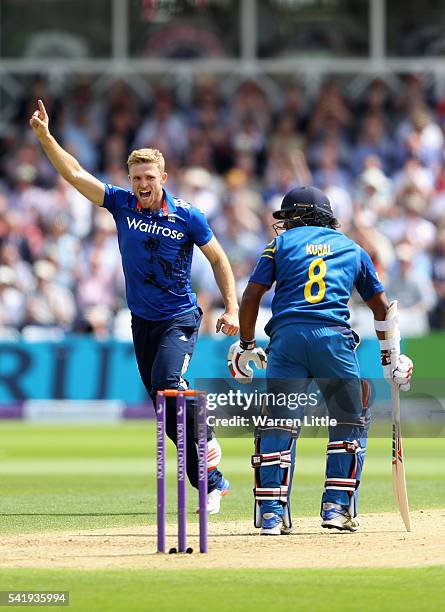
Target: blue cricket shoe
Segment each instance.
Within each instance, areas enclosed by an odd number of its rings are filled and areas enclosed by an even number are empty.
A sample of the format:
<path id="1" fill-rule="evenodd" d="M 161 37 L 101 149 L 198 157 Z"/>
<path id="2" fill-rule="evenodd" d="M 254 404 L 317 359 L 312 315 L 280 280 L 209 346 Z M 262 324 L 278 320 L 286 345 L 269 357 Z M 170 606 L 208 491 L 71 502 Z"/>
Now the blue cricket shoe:
<path id="1" fill-rule="evenodd" d="M 270 536 L 283 535 L 287 535 L 292 532 L 292 527 L 285 527 L 282 516 L 276 513 L 272 512 L 267 512 L 262 515 L 262 523 L 260 535 Z"/>

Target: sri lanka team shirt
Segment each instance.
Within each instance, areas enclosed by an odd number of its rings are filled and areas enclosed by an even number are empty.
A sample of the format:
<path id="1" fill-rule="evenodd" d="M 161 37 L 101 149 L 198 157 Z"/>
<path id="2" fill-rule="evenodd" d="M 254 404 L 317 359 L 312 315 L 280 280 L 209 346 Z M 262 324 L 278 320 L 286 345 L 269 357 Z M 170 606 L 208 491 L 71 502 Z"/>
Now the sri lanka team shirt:
<path id="1" fill-rule="evenodd" d="M 141 208 L 133 192 L 105 183 L 105 193 L 103 207 L 110 211 L 115 220 L 126 286 L 126 295 L 128 306 L 131 312 L 140 317 L 149 320 L 163 320 L 179 316 L 197 308 L 197 300 L 191 286 L 191 268 L 194 243 L 201 247 L 209 242 L 213 234 L 204 215 L 196 208 L 164 190 L 163 205 L 159 211 L 153 212 Z"/>
<path id="2" fill-rule="evenodd" d="M 291 323 L 338 325 L 349 327 L 349 314 L 348 302 L 355 286 L 364 301 L 369 300 L 373 295 L 385 291 L 369 255 L 356 243 L 340 232 L 329 228 L 306 226 L 287 230 L 267 245 L 262 254 L 249 281 L 270 287 L 276 282 L 275 293 L 272 304 L 272 319 L 266 324 L 265 332 L 269 335 L 282 326 Z"/>

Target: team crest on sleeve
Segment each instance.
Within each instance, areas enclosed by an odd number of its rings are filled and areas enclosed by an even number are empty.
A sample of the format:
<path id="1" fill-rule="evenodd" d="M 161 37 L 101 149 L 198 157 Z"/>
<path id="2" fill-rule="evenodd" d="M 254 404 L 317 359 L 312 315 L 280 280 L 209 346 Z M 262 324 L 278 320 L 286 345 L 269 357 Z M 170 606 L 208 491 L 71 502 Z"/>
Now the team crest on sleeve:
<path id="1" fill-rule="evenodd" d="M 173 199 L 175 206 L 176 206 L 188 209 L 192 206 L 181 198 L 175 198 L 177 197 L 173 198 Z"/>

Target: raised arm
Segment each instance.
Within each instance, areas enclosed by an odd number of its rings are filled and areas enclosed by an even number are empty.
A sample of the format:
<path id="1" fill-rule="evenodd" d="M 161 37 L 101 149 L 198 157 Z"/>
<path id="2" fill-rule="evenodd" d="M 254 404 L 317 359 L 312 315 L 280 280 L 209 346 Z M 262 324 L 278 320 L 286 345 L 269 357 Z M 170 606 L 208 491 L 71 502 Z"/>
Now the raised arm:
<path id="1" fill-rule="evenodd" d="M 30 120 L 30 124 L 44 151 L 51 163 L 59 173 L 65 179 L 83 195 L 92 202 L 100 206 L 103 204 L 105 189 L 103 183 L 82 168 L 78 161 L 60 146 L 51 134 L 49 130 L 49 119 L 43 102 L 39 98 L 38 103 L 38 109 L 33 114 Z"/>
<path id="2" fill-rule="evenodd" d="M 238 305 L 236 295 L 235 282 L 232 270 L 226 254 L 214 236 L 208 243 L 200 247 L 202 251 L 210 263 L 212 267 L 215 279 L 222 296 L 225 306 L 225 312 L 217 319 L 216 332 L 222 331 L 229 336 L 237 335 L 239 330 L 238 319 Z"/>

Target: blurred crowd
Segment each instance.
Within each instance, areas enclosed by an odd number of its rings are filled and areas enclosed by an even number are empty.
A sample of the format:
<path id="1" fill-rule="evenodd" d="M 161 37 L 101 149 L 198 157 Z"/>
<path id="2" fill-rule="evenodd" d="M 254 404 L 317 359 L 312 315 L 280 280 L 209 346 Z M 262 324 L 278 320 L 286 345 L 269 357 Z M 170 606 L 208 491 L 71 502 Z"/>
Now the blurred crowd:
<path id="1" fill-rule="evenodd" d="M 271 212 L 279 207 L 284 193 L 296 185 L 313 184 L 326 191 L 343 231 L 369 251 L 390 298 L 400 302 L 402 334 L 421 335 L 431 329 L 445 328 L 445 99 L 433 95 L 421 77 L 409 76 L 396 94 L 383 80 L 374 80 L 354 99 L 348 98 L 339 82 L 328 78 L 310 97 L 298 84 L 278 84 L 273 96 L 258 82 L 249 79 L 224 98 L 216 80 L 206 76 L 196 81 L 190 102 L 181 104 L 173 92 L 159 85 L 140 92 L 121 82 L 113 83 L 106 95 L 98 96 L 88 79 L 81 77 L 63 97 L 53 95 L 44 79 L 31 82 L 12 122 L 0 133 L 0 338 L 22 335 L 28 339 L 57 338 L 68 332 L 93 334 L 98 338 L 129 338 L 130 328 L 114 222 L 108 212 L 92 205 L 58 176 L 41 151 L 28 123 L 39 96 L 45 100 L 52 132 L 86 169 L 104 181 L 125 187 L 129 186 L 125 161 L 132 148 L 158 147 L 167 159 L 168 190 L 202 209 L 231 261 L 240 297 L 263 246 L 273 237 Z M 222 306 L 209 266 L 199 250 L 195 249 L 193 268 L 194 286 L 205 314 L 202 332 L 212 334 L 215 318 Z M 373 335 L 372 319 L 357 297 L 352 302 L 352 324 L 365 335 Z M 266 322 L 271 298 L 267 295 L 260 319 Z"/>

